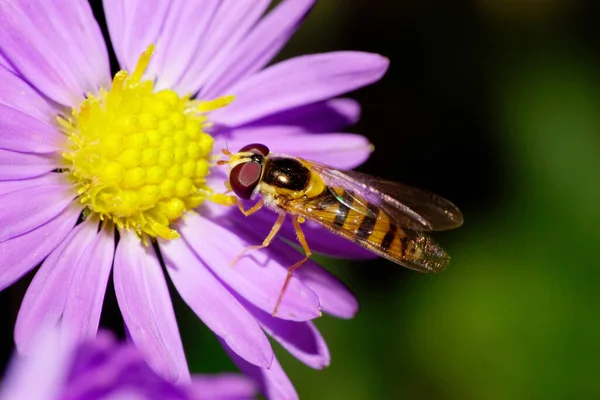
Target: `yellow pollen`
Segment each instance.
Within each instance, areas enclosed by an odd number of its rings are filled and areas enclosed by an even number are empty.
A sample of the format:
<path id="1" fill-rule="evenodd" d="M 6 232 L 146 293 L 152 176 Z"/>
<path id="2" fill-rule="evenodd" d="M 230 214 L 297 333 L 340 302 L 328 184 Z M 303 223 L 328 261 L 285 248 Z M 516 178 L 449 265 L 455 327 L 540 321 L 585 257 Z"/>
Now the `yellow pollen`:
<path id="1" fill-rule="evenodd" d="M 223 201 L 206 186 L 206 177 L 212 164 L 209 159 L 214 139 L 203 130 L 209 125 L 205 113 L 227 105 L 233 100 L 232 95 L 205 102 L 192 100 L 171 90 L 154 91 L 153 81 L 141 79 L 151 58 L 154 49 L 151 45 L 140 57 L 132 74 L 122 70 L 115 74 L 110 91 L 100 89 L 98 95 L 90 94 L 77 108 L 73 108 L 71 118 L 58 117 L 58 121 L 69 140 L 69 147 L 62 155 L 67 160 L 70 177 L 78 189 L 80 200 L 90 212 L 102 219 L 110 219 L 118 228 L 134 230 L 147 243 L 147 237 L 178 238 L 179 234 L 169 226 L 186 212 L 199 206 L 205 199 Z"/>

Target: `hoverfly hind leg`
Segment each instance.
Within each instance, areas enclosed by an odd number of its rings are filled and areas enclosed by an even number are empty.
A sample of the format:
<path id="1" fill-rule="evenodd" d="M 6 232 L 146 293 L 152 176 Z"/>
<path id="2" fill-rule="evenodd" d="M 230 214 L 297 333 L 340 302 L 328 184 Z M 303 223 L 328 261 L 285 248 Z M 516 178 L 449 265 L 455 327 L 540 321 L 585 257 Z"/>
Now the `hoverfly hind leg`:
<path id="1" fill-rule="evenodd" d="M 245 249 L 232 261 L 231 266 L 233 267 L 239 260 L 241 258 L 246 254 L 251 251 L 261 249 L 269 246 L 271 242 L 278 232 L 283 224 L 285 218 L 285 214 L 281 213 L 278 217 L 270 232 L 261 245 L 256 245 L 250 246 Z"/>
<path id="2" fill-rule="evenodd" d="M 304 222 L 304 218 L 300 216 L 293 216 L 293 223 L 297 236 L 297 238 L 303 249 L 305 253 L 305 257 L 293 265 L 288 269 L 287 275 L 274 308 L 273 314 L 274 318 L 276 315 L 286 289 L 291 279 L 293 271 L 297 269 L 301 266 L 311 257 L 312 253 L 309 247 L 304 234 L 301 229 L 300 223 Z"/>

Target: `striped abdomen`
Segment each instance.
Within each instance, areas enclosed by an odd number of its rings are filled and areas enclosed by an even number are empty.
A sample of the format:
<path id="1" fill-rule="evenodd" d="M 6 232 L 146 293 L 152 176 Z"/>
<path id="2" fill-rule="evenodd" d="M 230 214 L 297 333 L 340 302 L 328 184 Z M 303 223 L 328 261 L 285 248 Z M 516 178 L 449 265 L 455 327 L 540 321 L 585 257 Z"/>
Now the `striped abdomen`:
<path id="1" fill-rule="evenodd" d="M 327 187 L 319 196 L 307 200 L 293 208 L 297 213 L 317 222 L 331 230 L 380 255 L 404 266 L 421 271 L 436 271 L 444 268 L 449 260 L 444 251 L 428 237 L 419 232 L 399 227 L 380 206 L 370 203 L 354 192 L 338 188 Z"/>

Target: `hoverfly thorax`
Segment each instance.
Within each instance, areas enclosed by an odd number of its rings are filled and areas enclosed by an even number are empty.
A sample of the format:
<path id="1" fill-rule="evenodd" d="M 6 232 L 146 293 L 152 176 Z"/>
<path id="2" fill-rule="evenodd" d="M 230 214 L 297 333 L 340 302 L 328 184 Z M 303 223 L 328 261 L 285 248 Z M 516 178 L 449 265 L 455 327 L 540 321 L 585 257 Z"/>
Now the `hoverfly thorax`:
<path id="1" fill-rule="evenodd" d="M 236 153 L 231 155 L 229 162 L 229 184 L 234 193 L 241 199 L 251 199 L 257 188 L 260 183 L 266 161 L 270 150 L 264 145 L 260 144 L 250 144 L 242 148 Z"/>

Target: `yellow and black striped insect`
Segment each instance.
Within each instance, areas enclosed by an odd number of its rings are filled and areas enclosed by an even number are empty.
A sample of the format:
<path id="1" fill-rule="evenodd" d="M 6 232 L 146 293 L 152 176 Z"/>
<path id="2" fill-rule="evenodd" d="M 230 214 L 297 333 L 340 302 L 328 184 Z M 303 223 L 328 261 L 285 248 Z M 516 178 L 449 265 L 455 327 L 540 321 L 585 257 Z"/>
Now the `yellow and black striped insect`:
<path id="1" fill-rule="evenodd" d="M 449 256 L 424 232 L 450 229 L 462 226 L 463 218 L 459 209 L 447 200 L 434 194 L 397 183 L 380 179 L 353 171 L 341 171 L 309 160 L 282 155 L 273 155 L 264 144 L 249 144 L 233 154 L 224 149 L 223 153 L 231 158 L 218 162 L 229 165 L 229 187 L 240 199 L 251 199 L 260 194 L 260 199 L 250 210 L 243 210 L 242 203 L 238 202 L 241 211 L 247 216 L 266 206 L 278 213 L 278 218 L 262 245 L 251 246 L 236 258 L 234 263 L 248 251 L 267 247 L 283 225 L 286 215 L 291 215 L 298 239 L 306 256 L 288 269 L 288 274 L 274 308 L 275 315 L 293 272 L 310 258 L 311 252 L 300 225 L 304 220 L 311 220 L 373 252 L 405 267 L 422 272 L 440 272 L 449 264 Z"/>

